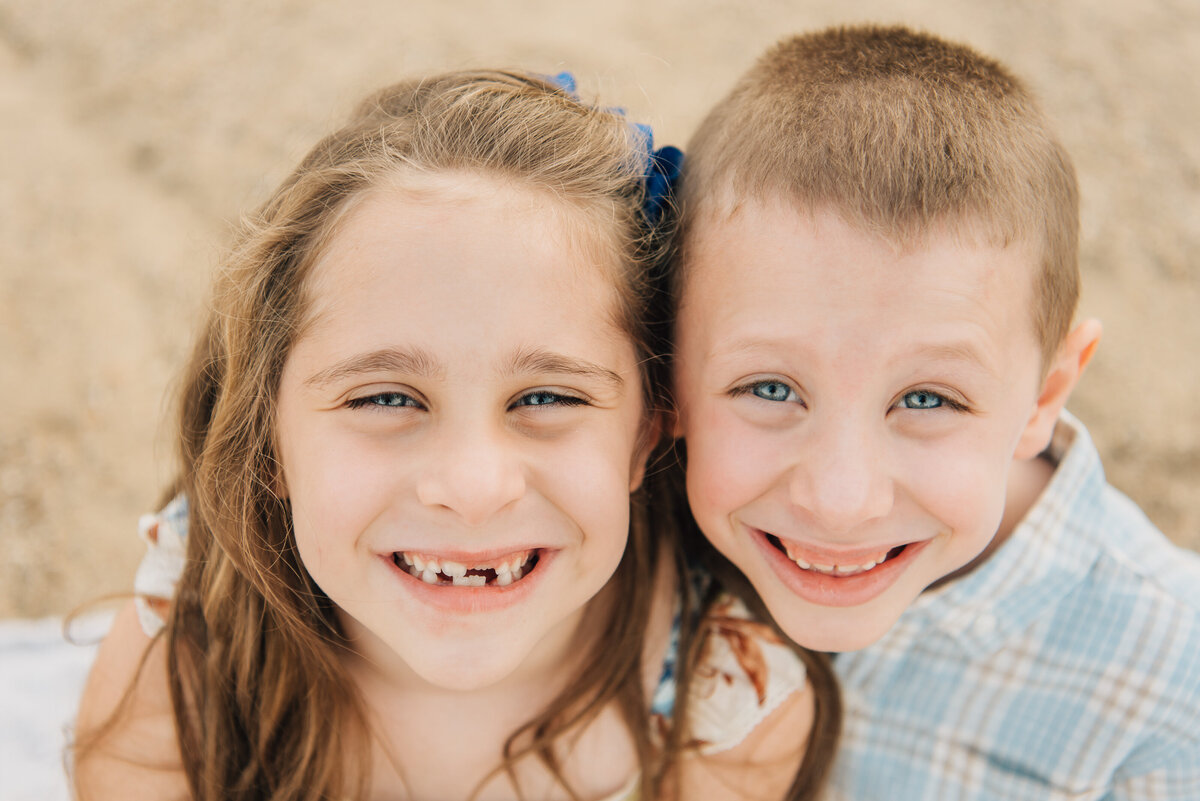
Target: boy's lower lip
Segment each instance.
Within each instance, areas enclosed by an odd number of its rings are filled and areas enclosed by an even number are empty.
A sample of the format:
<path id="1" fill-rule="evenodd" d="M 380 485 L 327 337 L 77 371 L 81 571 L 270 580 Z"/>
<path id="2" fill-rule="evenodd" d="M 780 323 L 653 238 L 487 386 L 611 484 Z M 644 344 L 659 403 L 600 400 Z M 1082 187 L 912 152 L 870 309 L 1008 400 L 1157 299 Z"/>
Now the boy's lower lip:
<path id="1" fill-rule="evenodd" d="M 397 565 L 393 553 L 379 556 L 399 582 L 406 592 L 424 604 L 445 612 L 460 614 L 500 611 L 523 602 L 535 591 L 555 558 L 557 552 L 550 549 L 536 549 L 537 564 L 528 574 L 506 586 L 491 585 L 479 587 L 429 584 Z"/>
<path id="2" fill-rule="evenodd" d="M 750 535 L 772 569 L 789 590 L 807 602 L 827 607 L 850 607 L 867 603 L 890 588 L 908 566 L 930 541 L 925 540 L 905 545 L 899 554 L 865 572 L 846 576 L 830 575 L 802 568 L 769 541 L 767 532 L 749 527 Z"/>

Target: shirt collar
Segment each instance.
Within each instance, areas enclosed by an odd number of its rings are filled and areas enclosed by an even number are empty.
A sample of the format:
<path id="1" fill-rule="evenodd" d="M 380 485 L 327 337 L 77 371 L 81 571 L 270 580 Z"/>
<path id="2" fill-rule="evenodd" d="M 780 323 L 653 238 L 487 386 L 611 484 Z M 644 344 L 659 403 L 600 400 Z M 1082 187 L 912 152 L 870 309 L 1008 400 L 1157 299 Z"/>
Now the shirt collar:
<path id="1" fill-rule="evenodd" d="M 1102 493 L 1105 481 L 1097 451 L 1082 424 L 1065 410 L 1056 424 L 1051 443 L 1042 456 L 1057 465 L 1049 484 L 1006 542 L 970 574 L 920 595 L 885 639 L 927 636 L 935 631 L 944 635 L 971 656 L 984 656 L 1000 648 L 1009 637 L 1031 625 L 1035 618 L 1072 590 L 1083 579 L 1100 554 L 1086 520 L 1080 519 L 1079 511 L 1094 505 L 1079 502 Z"/>

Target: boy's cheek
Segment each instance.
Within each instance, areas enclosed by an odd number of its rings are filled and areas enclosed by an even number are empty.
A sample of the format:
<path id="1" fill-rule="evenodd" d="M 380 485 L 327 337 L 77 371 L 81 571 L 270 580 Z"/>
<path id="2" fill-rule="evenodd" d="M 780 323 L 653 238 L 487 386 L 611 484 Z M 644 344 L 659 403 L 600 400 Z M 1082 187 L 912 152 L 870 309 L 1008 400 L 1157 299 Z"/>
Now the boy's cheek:
<path id="1" fill-rule="evenodd" d="M 702 527 L 723 520 L 768 492 L 785 470 L 778 462 L 786 450 L 777 442 L 759 432 L 748 431 L 729 419 L 722 421 L 712 420 L 710 427 L 687 441 L 687 483 L 689 499 L 695 514 Z"/>

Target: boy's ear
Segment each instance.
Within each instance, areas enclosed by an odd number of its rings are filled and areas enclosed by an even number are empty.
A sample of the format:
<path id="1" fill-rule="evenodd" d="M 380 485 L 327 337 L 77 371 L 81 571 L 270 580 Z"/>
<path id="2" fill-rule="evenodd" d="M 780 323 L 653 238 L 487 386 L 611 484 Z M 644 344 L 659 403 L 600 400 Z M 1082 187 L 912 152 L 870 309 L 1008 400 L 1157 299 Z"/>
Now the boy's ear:
<path id="1" fill-rule="evenodd" d="M 1033 412 L 1020 438 L 1014 457 L 1018 459 L 1033 459 L 1048 446 L 1057 420 L 1071 393 L 1092 357 L 1099 342 L 1102 330 L 1100 322 L 1094 319 L 1088 319 L 1078 324 L 1064 340 L 1045 378 Z"/>

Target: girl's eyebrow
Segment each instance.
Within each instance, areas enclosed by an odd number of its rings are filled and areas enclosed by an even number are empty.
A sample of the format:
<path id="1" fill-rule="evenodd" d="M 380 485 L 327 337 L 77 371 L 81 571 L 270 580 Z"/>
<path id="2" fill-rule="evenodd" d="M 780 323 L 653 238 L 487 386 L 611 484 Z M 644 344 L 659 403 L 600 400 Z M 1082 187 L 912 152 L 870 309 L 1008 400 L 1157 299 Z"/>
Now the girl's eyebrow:
<path id="1" fill-rule="evenodd" d="M 620 374 L 610 369 L 586 360 L 539 349 L 524 349 L 517 352 L 508 366 L 507 372 L 514 375 L 524 373 L 551 373 L 572 375 L 597 380 L 610 386 L 614 391 L 619 392 L 624 388 L 625 381 Z"/>
<path id="2" fill-rule="evenodd" d="M 428 378 L 439 378 L 444 376 L 444 369 L 431 355 L 420 349 L 385 348 L 350 357 L 310 376 L 305 382 L 307 386 L 318 388 L 346 378 L 365 373 L 388 371 Z"/>
<path id="3" fill-rule="evenodd" d="M 305 385 L 319 388 L 334 382 L 358 375 L 375 372 L 394 372 L 425 378 L 445 378 L 445 369 L 432 355 L 420 349 L 385 348 L 349 357 L 306 378 Z M 625 381 L 619 373 L 586 360 L 538 349 L 519 350 L 507 366 L 506 373 L 512 375 L 524 373 L 547 373 L 573 375 L 596 380 L 608 385 L 615 391 L 622 391 Z"/>

